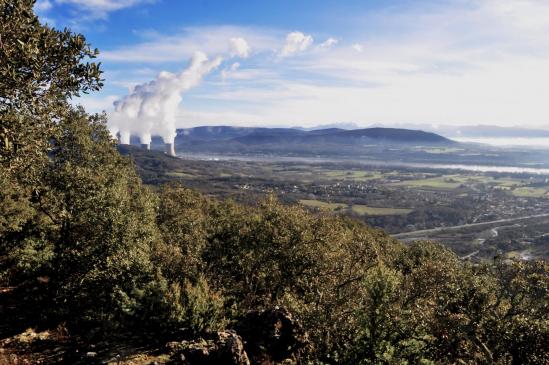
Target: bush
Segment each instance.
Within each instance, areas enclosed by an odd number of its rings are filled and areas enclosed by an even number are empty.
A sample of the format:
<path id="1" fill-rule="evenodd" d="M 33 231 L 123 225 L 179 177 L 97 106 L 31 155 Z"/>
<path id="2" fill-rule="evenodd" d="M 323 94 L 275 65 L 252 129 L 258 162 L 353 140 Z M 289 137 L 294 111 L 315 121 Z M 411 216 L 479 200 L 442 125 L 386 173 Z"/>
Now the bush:
<path id="1" fill-rule="evenodd" d="M 227 321 L 224 316 L 224 302 L 222 296 L 211 290 L 207 282 L 204 278 L 200 278 L 194 285 L 187 281 L 184 282 L 182 286 L 177 283 L 171 285 L 166 295 L 167 301 L 170 307 L 169 314 L 169 319 L 170 325 L 177 328 L 182 327 L 189 332 L 193 334 L 215 331 L 219 331 L 225 328 Z"/>

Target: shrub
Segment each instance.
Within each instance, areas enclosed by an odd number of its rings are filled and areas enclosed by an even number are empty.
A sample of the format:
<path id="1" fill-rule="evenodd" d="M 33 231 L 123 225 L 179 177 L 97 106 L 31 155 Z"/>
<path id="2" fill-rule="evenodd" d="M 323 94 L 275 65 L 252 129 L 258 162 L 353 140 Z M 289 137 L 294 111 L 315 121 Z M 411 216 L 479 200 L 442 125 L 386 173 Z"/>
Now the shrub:
<path id="1" fill-rule="evenodd" d="M 218 331 L 224 329 L 227 323 L 224 314 L 224 302 L 221 295 L 211 290 L 207 282 L 204 278 L 200 278 L 194 285 L 187 281 L 181 285 L 177 283 L 172 284 L 168 290 L 166 299 L 170 307 L 169 314 L 169 321 L 172 326 L 181 327 L 193 334 L 203 333 L 210 331 Z"/>

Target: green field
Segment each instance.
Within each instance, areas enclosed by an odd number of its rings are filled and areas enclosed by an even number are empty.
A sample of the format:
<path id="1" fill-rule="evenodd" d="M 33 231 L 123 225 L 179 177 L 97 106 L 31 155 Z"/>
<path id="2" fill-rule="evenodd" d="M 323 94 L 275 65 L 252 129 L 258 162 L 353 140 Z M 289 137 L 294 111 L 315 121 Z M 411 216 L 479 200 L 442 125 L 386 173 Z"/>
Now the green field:
<path id="1" fill-rule="evenodd" d="M 513 190 L 512 189 L 512 193 L 514 196 L 521 197 L 529 197 L 536 198 L 543 197 L 548 195 L 548 192 L 546 188 L 523 187 L 522 187 L 520 187 Z"/>
<path id="2" fill-rule="evenodd" d="M 364 205 L 353 205 L 351 209 L 354 213 L 361 215 L 377 216 L 394 215 L 406 215 L 412 212 L 412 209 L 398 208 L 388 208 L 372 207 Z"/>
<path id="3" fill-rule="evenodd" d="M 496 185 L 503 187 L 514 187 L 524 185 L 524 181 L 520 179 L 502 178 L 498 178 L 500 179 L 492 179 L 492 181 L 490 181 Z"/>
<path id="4" fill-rule="evenodd" d="M 337 209 L 347 208 L 348 206 L 347 204 L 339 203 L 331 203 L 323 202 L 318 200 L 314 200 L 302 199 L 303 200 L 299 200 L 300 204 L 301 204 L 310 208 L 316 208 L 333 211 Z"/>
<path id="5" fill-rule="evenodd" d="M 439 189 L 455 189 L 464 183 L 463 178 L 459 176 L 455 175 L 444 176 L 424 179 L 414 180 L 407 180 L 396 183 L 389 184 L 392 186 L 400 186 L 417 187 L 421 187 Z"/>
<path id="6" fill-rule="evenodd" d="M 370 172 L 364 171 L 356 171 L 348 170 L 350 171 L 342 170 L 329 170 L 320 172 L 323 175 L 329 178 L 334 179 L 338 179 L 358 181 L 366 181 L 371 180 L 378 179 L 384 176 L 378 172 L 374 171 Z"/>
<path id="7" fill-rule="evenodd" d="M 415 188 L 428 188 L 446 190 L 452 190 L 458 188 L 463 185 L 474 184 L 488 184 L 494 186 L 498 186 L 502 188 L 510 188 L 524 186 L 525 182 L 519 179 L 505 178 L 496 179 L 492 177 L 484 175 L 446 175 L 423 179 L 405 180 L 397 183 L 393 183 L 389 186 L 405 186 Z M 528 190 L 522 191 L 523 187 L 518 189 L 518 194 L 527 194 L 523 196 L 541 196 L 539 191 L 530 192 L 535 195 L 529 195 Z"/>
<path id="8" fill-rule="evenodd" d="M 172 177 L 185 178 L 195 178 L 196 176 L 194 175 L 182 172 L 168 172 L 164 175 Z"/>
<path id="9" fill-rule="evenodd" d="M 299 201 L 301 205 L 311 208 L 316 208 L 331 211 L 351 211 L 359 215 L 366 216 L 375 216 L 398 215 L 405 215 L 410 213 L 413 209 L 398 208 L 376 207 L 372 207 L 364 205 L 354 205 L 350 206 L 346 204 L 340 203 L 332 203 L 324 202 L 317 200 L 310 200 L 304 199 Z"/>

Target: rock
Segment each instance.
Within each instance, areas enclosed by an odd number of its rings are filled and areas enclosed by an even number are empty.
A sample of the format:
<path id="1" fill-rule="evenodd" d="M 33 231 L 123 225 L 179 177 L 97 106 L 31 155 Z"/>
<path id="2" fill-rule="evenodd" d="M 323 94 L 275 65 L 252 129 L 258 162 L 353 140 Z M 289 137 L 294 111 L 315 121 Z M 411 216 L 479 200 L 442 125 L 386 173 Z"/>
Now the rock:
<path id="1" fill-rule="evenodd" d="M 99 357 L 97 352 L 89 351 L 84 354 L 82 361 L 83 364 L 91 365 L 102 364 L 102 362 L 100 358 Z"/>
<path id="2" fill-rule="evenodd" d="M 172 364 L 190 365 L 216 365 L 220 364 L 227 365 L 250 365 L 248 357 L 244 350 L 244 346 L 241 338 L 233 331 L 217 332 L 211 340 L 200 339 L 191 341 L 175 342 L 171 342 L 167 344 L 168 349 L 172 352 L 171 361 Z"/>
<path id="3" fill-rule="evenodd" d="M 235 327 L 236 331 L 241 335 L 244 341 L 245 350 L 250 358 L 252 364 L 290 364 L 305 360 L 312 351 L 312 345 L 305 330 L 297 319 L 296 319 L 285 309 L 277 307 L 273 309 L 261 311 L 250 311 L 239 321 Z"/>

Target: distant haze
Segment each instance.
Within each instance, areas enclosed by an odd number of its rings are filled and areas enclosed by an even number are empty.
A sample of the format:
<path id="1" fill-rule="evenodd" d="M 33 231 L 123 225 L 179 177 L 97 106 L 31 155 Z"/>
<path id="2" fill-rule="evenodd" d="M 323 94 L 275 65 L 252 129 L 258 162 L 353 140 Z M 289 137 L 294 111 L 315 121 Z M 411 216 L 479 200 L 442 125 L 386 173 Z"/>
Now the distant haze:
<path id="1" fill-rule="evenodd" d="M 506 127 L 479 125 L 466 126 L 409 126 L 410 128 L 422 129 L 437 133 L 461 142 L 467 142 L 487 144 L 495 146 L 507 147 L 516 146 L 523 147 L 542 148 L 546 149 L 549 148 L 549 130 L 543 129 L 534 129 L 519 127 Z"/>
<path id="2" fill-rule="evenodd" d="M 453 138 L 453 139 L 460 142 L 464 142 L 479 143 L 503 147 L 513 147 L 511 146 L 523 147 L 538 148 L 549 149 L 549 138 L 508 138 L 510 137 L 505 138 L 501 137 L 497 138 L 484 138 L 462 137 Z"/>

